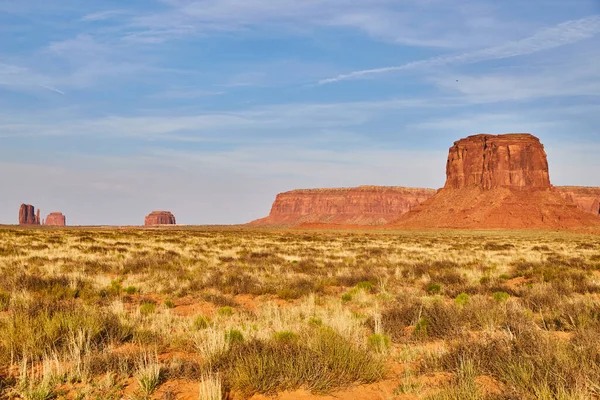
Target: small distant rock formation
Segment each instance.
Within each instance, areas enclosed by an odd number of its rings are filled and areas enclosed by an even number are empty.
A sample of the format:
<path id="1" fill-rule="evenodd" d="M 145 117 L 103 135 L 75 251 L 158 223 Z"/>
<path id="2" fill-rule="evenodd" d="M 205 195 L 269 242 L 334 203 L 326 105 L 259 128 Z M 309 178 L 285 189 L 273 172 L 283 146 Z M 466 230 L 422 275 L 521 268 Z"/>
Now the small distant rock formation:
<path id="1" fill-rule="evenodd" d="M 36 213 L 33 205 L 21 204 L 19 212 L 19 225 L 40 225 L 40 209 Z"/>
<path id="2" fill-rule="evenodd" d="M 174 216 L 171 212 L 167 211 L 152 211 L 149 215 L 145 217 L 145 226 L 164 225 L 175 225 L 176 221 Z"/>
<path id="3" fill-rule="evenodd" d="M 561 187 L 555 187 L 555 190 L 565 199 L 576 204 L 579 209 L 597 216 L 600 216 L 600 187 L 589 187 L 567 186 L 563 186 Z"/>
<path id="4" fill-rule="evenodd" d="M 362 186 L 353 188 L 307 189 L 294 190 L 278 194 L 272 206 L 269 216 L 250 222 L 249 225 L 261 226 L 268 225 L 330 224 L 343 225 L 382 225 L 394 220 L 434 195 L 436 190 L 431 189 L 376 186 Z"/>
<path id="5" fill-rule="evenodd" d="M 46 218 L 43 223 L 43 225 L 50 226 L 66 226 L 66 217 L 60 212 L 51 212 Z"/>
<path id="6" fill-rule="evenodd" d="M 587 206 L 587 201 L 580 200 L 580 208 L 576 204 L 578 194 L 571 194 L 572 199 L 567 199 L 568 193 L 559 193 L 550 183 L 546 153 L 538 138 L 530 134 L 504 134 L 500 135 L 480 134 L 459 140 L 450 148 L 447 163 L 447 178 L 445 186 L 434 196 L 398 219 L 390 226 L 406 228 L 512 229 L 533 228 L 577 228 L 600 225 L 600 220 L 579 209 Z M 593 201 L 589 209 L 594 207 Z"/>

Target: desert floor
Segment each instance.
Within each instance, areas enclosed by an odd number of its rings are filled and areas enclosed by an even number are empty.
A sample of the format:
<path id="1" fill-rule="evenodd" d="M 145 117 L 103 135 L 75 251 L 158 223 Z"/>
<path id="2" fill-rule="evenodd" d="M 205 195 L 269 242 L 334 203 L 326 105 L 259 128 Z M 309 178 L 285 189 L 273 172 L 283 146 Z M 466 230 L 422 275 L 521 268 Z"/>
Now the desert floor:
<path id="1" fill-rule="evenodd" d="M 32 229 L 0 227 L 0 398 L 65 399 L 222 399 L 587 399 L 600 396 L 600 236 L 548 231 L 291 231 L 229 227 L 137 229 L 98 228 Z"/>

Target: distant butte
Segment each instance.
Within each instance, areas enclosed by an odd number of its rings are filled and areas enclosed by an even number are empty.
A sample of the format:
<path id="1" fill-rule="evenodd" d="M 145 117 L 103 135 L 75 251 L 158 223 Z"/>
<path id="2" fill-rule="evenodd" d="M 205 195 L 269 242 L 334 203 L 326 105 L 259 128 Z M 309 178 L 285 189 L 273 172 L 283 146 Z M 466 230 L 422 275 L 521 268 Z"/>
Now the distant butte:
<path id="1" fill-rule="evenodd" d="M 66 217 L 60 212 L 53 212 L 48 215 L 44 221 L 44 225 L 49 226 L 66 226 Z"/>
<path id="2" fill-rule="evenodd" d="M 19 212 L 19 225 L 40 225 L 40 213 L 39 209 L 36 214 L 34 205 L 21 204 Z"/>
<path id="3" fill-rule="evenodd" d="M 396 219 L 400 216 L 435 194 L 436 190 L 430 189 L 376 186 L 362 186 L 353 188 L 307 189 L 294 190 L 278 194 L 268 217 L 253 221 L 249 224 L 254 226 L 271 225 L 325 224 L 352 225 L 383 225 Z"/>
<path id="4" fill-rule="evenodd" d="M 570 200 L 568 191 L 551 187 L 546 154 L 538 138 L 530 134 L 509 134 L 497 135 L 481 134 L 458 140 L 450 149 L 446 167 L 447 177 L 445 186 L 434 196 L 397 220 L 391 226 L 409 228 L 453 228 L 476 229 L 499 228 L 508 229 L 531 228 L 574 228 L 600 225 L 600 219 L 582 210 L 587 201 L 582 200 L 579 209 L 574 200 L 580 195 L 573 189 Z"/>
<path id="5" fill-rule="evenodd" d="M 167 211 L 152 211 L 149 215 L 145 217 L 145 226 L 164 225 L 175 225 L 176 221 L 174 216 L 171 212 Z"/>

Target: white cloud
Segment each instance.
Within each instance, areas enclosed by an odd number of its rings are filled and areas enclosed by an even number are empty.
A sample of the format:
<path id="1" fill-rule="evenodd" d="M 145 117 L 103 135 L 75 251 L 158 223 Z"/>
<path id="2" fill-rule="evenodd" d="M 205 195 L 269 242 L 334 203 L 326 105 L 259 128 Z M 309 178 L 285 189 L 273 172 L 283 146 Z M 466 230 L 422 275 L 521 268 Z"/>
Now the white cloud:
<path id="1" fill-rule="evenodd" d="M 361 70 L 339 75 L 335 77 L 320 80 L 319 84 L 327 84 L 345 80 L 361 78 L 367 76 L 385 73 L 450 65 L 459 65 L 526 55 L 574 43 L 594 36 L 600 32 L 600 15 L 594 15 L 582 19 L 566 21 L 555 26 L 541 30 L 526 38 L 479 50 L 463 53 L 440 56 L 412 62 L 397 66 Z"/>

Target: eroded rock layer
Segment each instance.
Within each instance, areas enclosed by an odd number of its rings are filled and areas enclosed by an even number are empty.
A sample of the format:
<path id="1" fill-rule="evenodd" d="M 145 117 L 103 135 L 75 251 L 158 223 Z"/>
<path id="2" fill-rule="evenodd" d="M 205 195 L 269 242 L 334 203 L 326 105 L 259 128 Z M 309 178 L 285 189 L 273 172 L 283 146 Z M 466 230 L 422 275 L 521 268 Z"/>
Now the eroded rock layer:
<path id="1" fill-rule="evenodd" d="M 33 205 L 21 204 L 19 212 L 19 225 L 40 225 L 40 211 L 35 212 L 35 209 Z"/>
<path id="2" fill-rule="evenodd" d="M 66 226 L 66 217 L 60 212 L 53 212 L 48 215 L 44 221 L 44 225 L 51 226 Z"/>
<path id="3" fill-rule="evenodd" d="M 592 214 L 596 216 L 600 216 L 600 187 L 588 187 L 566 186 L 561 187 L 555 187 L 555 190 L 565 199 L 577 205 L 578 208 L 584 211 Z"/>
<path id="4" fill-rule="evenodd" d="M 427 199 L 434 195 L 436 191 L 432 189 L 374 186 L 362 186 L 354 188 L 311 189 L 294 190 L 277 195 L 268 217 L 253 221 L 250 225 L 294 225 L 306 223 L 320 223 L 350 225 L 382 225 L 394 220 Z"/>
<path id="5" fill-rule="evenodd" d="M 145 226 L 162 225 L 175 225 L 176 221 L 174 216 L 171 212 L 167 211 L 152 211 L 149 215 L 145 217 Z"/>

